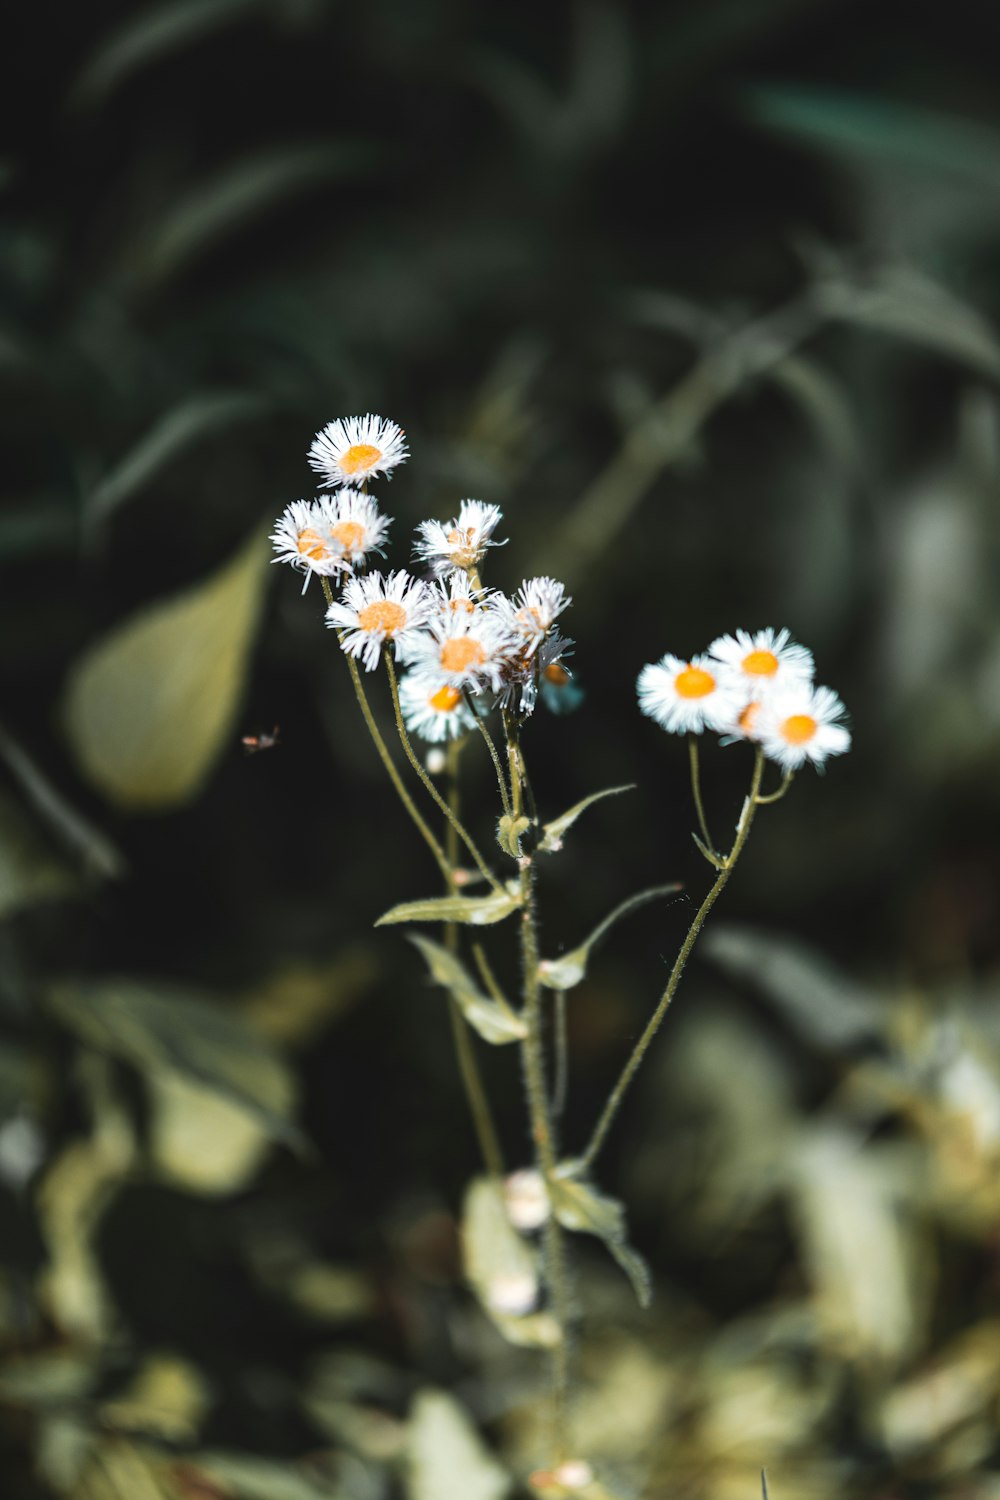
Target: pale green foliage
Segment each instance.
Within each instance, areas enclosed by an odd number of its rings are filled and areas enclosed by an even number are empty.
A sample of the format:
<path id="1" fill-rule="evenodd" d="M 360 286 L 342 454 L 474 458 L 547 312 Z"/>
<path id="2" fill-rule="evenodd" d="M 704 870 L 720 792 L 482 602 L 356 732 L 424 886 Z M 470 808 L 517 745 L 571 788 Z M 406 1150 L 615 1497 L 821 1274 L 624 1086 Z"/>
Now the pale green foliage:
<path id="1" fill-rule="evenodd" d="M 433 941 L 420 935 L 412 935 L 411 940 L 423 955 L 434 980 L 448 990 L 459 1007 L 465 1019 L 483 1040 L 496 1045 L 501 1045 L 521 1040 L 528 1034 L 525 1024 L 510 1008 L 483 994 L 460 959 Z"/>

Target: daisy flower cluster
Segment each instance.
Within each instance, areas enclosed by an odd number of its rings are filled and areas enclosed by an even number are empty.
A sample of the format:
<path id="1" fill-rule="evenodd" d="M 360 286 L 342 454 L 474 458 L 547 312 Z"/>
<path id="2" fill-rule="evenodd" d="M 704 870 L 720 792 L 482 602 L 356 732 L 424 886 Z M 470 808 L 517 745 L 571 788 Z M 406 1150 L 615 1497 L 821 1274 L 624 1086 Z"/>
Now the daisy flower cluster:
<path id="1" fill-rule="evenodd" d="M 814 662 L 809 650 L 791 640 L 788 630 L 764 629 L 751 634 L 743 630 L 717 638 L 704 654 L 686 660 L 670 654 L 642 669 L 637 683 L 640 708 L 669 732 L 699 734 L 708 729 L 722 735 L 724 744 L 741 738 L 755 743 L 788 774 L 811 762 L 820 768 L 827 757 L 847 752 L 851 742 L 842 702 L 831 689 L 814 685 Z"/>
<path id="2" fill-rule="evenodd" d="M 573 647 L 555 623 L 571 602 L 562 583 L 550 577 L 527 578 L 513 596 L 484 587 L 479 573 L 489 550 L 502 545 L 493 535 L 502 517 L 499 507 L 467 498 L 451 520 L 425 520 L 418 525 L 413 555 L 429 574 L 419 578 L 405 570 L 369 571 L 373 553 L 382 556 L 391 518 L 384 516 L 367 488 L 369 479 L 386 474 L 409 456 L 403 431 L 392 421 L 371 414 L 332 422 L 315 437 L 308 459 L 332 493 L 289 504 L 271 536 L 277 558 L 304 574 L 303 593 L 314 572 L 328 580 L 326 624 L 337 631 L 342 649 L 369 671 L 376 670 L 385 647 L 406 670 L 400 681 L 400 704 L 407 728 L 432 744 L 460 736 L 475 726 L 476 716 L 498 706 L 522 719 L 533 713 L 539 699 L 556 712 L 574 707 L 580 696 L 565 662 Z"/>

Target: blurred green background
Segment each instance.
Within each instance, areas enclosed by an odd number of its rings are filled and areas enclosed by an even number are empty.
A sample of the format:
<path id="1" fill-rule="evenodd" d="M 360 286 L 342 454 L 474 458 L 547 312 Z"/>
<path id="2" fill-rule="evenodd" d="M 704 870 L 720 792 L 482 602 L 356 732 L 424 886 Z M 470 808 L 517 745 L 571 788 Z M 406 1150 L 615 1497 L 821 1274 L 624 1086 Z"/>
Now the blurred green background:
<path id="1" fill-rule="evenodd" d="M 676 0 L 647 10 L 617 0 L 463 5 L 456 0 L 176 0 L 150 6 L 38 2 L 11 28 L 0 101 L 0 426 L 4 434 L 0 756 L 0 1488 L 3 1500 L 490 1500 L 537 1462 L 538 1355 L 506 1345 L 464 1288 L 457 1223 L 477 1157 L 454 1067 L 445 1005 L 398 931 L 371 931 L 382 910 L 434 890 L 434 871 L 372 756 L 316 589 L 268 565 L 263 526 L 314 485 L 305 457 L 313 432 L 336 416 L 376 410 L 405 426 L 413 457 L 377 495 L 395 520 L 392 565 L 407 564 L 413 525 L 471 495 L 502 505 L 510 543 L 490 560 L 498 587 L 547 570 L 569 582 L 581 709 L 530 724 L 526 746 L 544 816 L 622 781 L 638 789 L 591 812 L 542 882 L 545 951 L 570 947 L 633 889 L 674 879 L 701 893 L 684 750 L 636 713 L 635 674 L 667 650 L 690 654 L 733 627 L 789 626 L 852 712 L 854 750 L 765 813 L 601 1165 L 659 1288 L 647 1314 L 596 1242 L 573 1243 L 584 1322 L 577 1419 L 606 1495 L 751 1497 L 767 1464 L 773 1497 L 1000 1496 L 1000 1002 L 995 898 L 1000 790 L 1000 406 L 1000 114 L 995 87 L 1000 11 L 970 0 L 939 10 L 871 0 Z M 629 918 L 569 1000 L 573 1075 L 564 1144 L 577 1150 L 662 984 L 691 910 L 688 895 Z M 530 1159 L 516 1059 L 484 1056 L 511 1167 Z M 736 746 L 705 756 L 706 793 L 714 826 L 732 826 L 749 772 Z M 490 839 L 490 775 L 472 748 L 464 772 L 469 819 Z M 246 757 L 240 738 L 279 725 L 279 747 Z"/>

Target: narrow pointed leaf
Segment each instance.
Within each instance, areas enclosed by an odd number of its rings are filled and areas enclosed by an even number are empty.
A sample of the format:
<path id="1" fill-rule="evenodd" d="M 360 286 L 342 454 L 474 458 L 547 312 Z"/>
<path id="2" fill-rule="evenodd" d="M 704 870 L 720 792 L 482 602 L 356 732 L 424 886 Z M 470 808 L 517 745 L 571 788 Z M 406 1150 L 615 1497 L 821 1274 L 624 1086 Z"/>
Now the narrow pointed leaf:
<path id="1" fill-rule="evenodd" d="M 562 848 L 562 837 L 584 811 L 600 800 L 634 789 L 634 784 L 626 784 L 596 792 L 583 799 L 558 818 L 544 825 L 543 834 L 538 847 L 545 852 L 555 852 Z"/>
<path id="2" fill-rule="evenodd" d="M 523 1039 L 528 1033 L 523 1021 L 512 1011 L 481 992 L 461 961 L 438 944 L 420 935 L 412 935 L 411 940 L 424 956 L 433 979 L 439 984 L 449 990 L 468 1022 L 484 1040 L 494 1045 L 502 1045 Z"/>
<path id="3" fill-rule="evenodd" d="M 602 1193 L 576 1174 L 578 1168 L 575 1162 L 562 1163 L 550 1184 L 550 1194 L 555 1214 L 561 1224 L 572 1231 L 592 1234 L 604 1241 L 610 1252 L 629 1278 L 639 1302 L 644 1307 L 650 1303 L 652 1291 L 650 1273 L 643 1258 L 628 1244 L 624 1207 L 619 1201 Z"/>
<path id="4" fill-rule="evenodd" d="M 675 882 L 638 893 L 621 904 L 606 918 L 598 926 L 585 941 L 576 948 L 556 959 L 543 961 L 539 966 L 539 981 L 548 988 L 561 991 L 569 989 L 580 983 L 585 976 L 591 953 L 594 948 L 618 920 L 633 910 L 662 895 L 674 894 L 682 888 L 680 883 Z"/>
<path id="5" fill-rule="evenodd" d="M 379 918 L 375 926 L 390 925 L 404 922 L 419 921 L 439 923 L 455 922 L 478 926 L 495 924 L 510 915 L 521 904 L 518 895 L 509 891 L 501 891 L 482 897 L 445 896 L 403 903 L 396 906 Z"/>

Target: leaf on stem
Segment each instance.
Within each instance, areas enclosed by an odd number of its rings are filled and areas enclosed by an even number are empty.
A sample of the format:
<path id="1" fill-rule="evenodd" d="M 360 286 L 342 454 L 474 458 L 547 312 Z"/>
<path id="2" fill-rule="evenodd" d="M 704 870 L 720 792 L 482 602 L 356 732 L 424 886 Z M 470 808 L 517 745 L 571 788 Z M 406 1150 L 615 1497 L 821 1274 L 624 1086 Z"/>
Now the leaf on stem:
<path id="1" fill-rule="evenodd" d="M 520 895 L 515 891 L 506 890 L 475 898 L 452 895 L 403 903 L 392 908 L 375 922 L 375 927 L 413 921 L 424 921 L 438 923 L 456 922 L 477 926 L 496 924 L 509 916 L 520 904 Z"/>
<path id="2" fill-rule="evenodd" d="M 595 803 L 605 798 L 633 789 L 635 784 L 625 784 L 596 792 L 583 799 L 558 818 L 544 825 L 542 837 L 538 846 L 539 850 L 546 852 L 556 852 L 561 849 L 563 836 L 582 813 Z"/>
<path id="3" fill-rule="evenodd" d="M 521 1040 L 528 1034 L 524 1023 L 513 1011 L 482 993 L 460 960 L 437 943 L 420 935 L 412 935 L 410 939 L 422 953 L 434 981 L 449 990 L 469 1024 L 486 1041 L 494 1045 L 501 1045 Z"/>
<path id="4" fill-rule="evenodd" d="M 574 1161 L 561 1163 L 549 1184 L 549 1190 L 555 1215 L 564 1228 L 577 1232 L 592 1234 L 604 1241 L 610 1252 L 629 1278 L 640 1305 L 644 1307 L 649 1305 L 652 1293 L 651 1277 L 644 1259 L 628 1244 L 624 1208 L 620 1202 L 600 1192 L 580 1176 L 581 1165 Z"/>
<path id="5" fill-rule="evenodd" d="M 513 1488 L 510 1477 L 482 1442 L 466 1412 L 454 1399 L 443 1391 L 425 1389 L 416 1396 L 410 1419 L 408 1437 L 406 1494 L 409 1500 L 499 1500 Z"/>
<path id="6" fill-rule="evenodd" d="M 633 910 L 662 895 L 673 894 L 683 888 L 678 881 L 638 893 L 619 905 L 598 926 L 582 944 L 557 959 L 543 960 L 539 966 L 538 976 L 540 983 L 551 989 L 562 991 L 569 989 L 580 983 L 585 976 L 591 952 L 616 922 Z"/>

